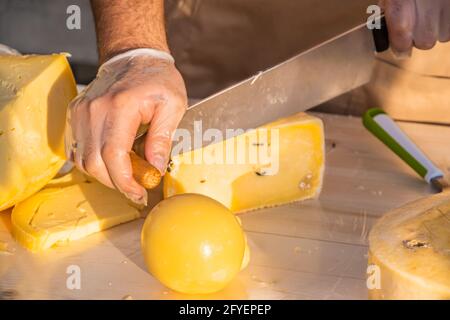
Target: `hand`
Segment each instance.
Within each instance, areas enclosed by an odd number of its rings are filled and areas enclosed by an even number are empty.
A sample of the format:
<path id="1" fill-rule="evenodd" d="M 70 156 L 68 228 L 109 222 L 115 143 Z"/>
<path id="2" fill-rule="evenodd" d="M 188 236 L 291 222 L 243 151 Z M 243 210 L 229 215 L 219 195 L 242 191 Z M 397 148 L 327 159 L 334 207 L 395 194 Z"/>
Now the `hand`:
<path id="1" fill-rule="evenodd" d="M 16 50 L 12 48 L 2 44 L 0 44 L 0 55 L 20 55 L 20 53 Z"/>
<path id="2" fill-rule="evenodd" d="M 390 36 L 391 48 L 398 57 L 403 57 L 410 56 L 413 47 L 426 50 L 433 48 L 438 41 L 443 42 L 450 41 L 450 0 L 382 0 L 379 5 L 384 9 Z"/>
<path id="3" fill-rule="evenodd" d="M 79 169 L 111 188 L 116 188 L 131 200 L 137 203 L 146 204 L 147 200 L 146 190 L 134 180 L 129 155 L 138 129 L 141 124 L 150 124 L 145 143 L 145 158 L 164 174 L 170 153 L 172 136 L 187 107 L 187 97 L 183 79 L 172 61 L 148 56 L 140 55 L 119 60 L 101 67 L 97 78 L 69 105 L 68 124 L 66 131 L 66 141 L 67 153 Z"/>

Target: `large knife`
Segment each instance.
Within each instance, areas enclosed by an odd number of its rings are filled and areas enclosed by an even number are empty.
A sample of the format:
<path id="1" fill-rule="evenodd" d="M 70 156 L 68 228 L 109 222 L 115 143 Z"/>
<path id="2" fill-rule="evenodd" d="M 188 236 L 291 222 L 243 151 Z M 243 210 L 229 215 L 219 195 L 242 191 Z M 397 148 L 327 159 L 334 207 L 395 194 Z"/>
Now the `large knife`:
<path id="1" fill-rule="evenodd" d="M 376 52 L 382 52 L 389 48 L 388 34 L 385 19 L 380 17 L 380 29 L 369 30 L 366 23 L 330 39 L 254 76 L 215 94 L 189 107 L 184 117 L 179 125 L 179 129 L 186 129 L 193 137 L 198 127 L 194 125 L 196 121 L 201 121 L 202 130 L 212 128 L 220 130 L 223 137 L 230 137 L 230 129 L 252 129 L 276 120 L 311 108 L 367 83 L 371 78 L 374 66 Z M 142 137 L 148 128 L 142 127 L 138 133 L 135 146 L 142 145 Z M 203 147 L 212 142 L 202 139 L 201 143 L 192 144 L 191 149 Z"/>

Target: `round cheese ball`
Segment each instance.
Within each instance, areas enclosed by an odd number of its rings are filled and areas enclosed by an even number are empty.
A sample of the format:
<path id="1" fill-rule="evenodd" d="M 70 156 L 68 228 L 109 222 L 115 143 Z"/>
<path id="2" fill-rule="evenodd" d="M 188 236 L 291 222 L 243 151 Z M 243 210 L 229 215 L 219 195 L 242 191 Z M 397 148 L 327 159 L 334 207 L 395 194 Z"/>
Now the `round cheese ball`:
<path id="1" fill-rule="evenodd" d="M 141 245 L 146 264 L 150 273 L 165 285 L 171 289 L 182 293 L 197 294 L 213 293 L 223 289 L 235 276 L 240 270 L 243 263 L 246 244 L 245 236 L 239 222 L 231 211 L 220 203 L 208 197 L 197 194 L 181 194 L 164 200 L 152 209 L 144 224 L 141 236 Z"/>

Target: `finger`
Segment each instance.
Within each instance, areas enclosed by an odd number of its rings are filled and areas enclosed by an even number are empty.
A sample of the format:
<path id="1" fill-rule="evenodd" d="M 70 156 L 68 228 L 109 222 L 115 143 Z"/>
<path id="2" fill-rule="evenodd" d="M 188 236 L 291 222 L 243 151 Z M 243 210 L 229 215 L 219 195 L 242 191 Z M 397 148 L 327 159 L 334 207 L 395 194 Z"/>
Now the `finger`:
<path id="1" fill-rule="evenodd" d="M 76 122 L 75 106 L 79 103 L 81 98 L 78 96 L 73 100 L 71 101 L 67 110 L 66 125 L 64 135 L 65 152 L 66 158 L 70 161 L 74 162 L 75 153 L 77 145 L 76 142 L 74 125 Z"/>
<path id="2" fill-rule="evenodd" d="M 73 128 L 71 118 L 67 118 L 67 124 L 65 129 L 64 136 L 65 154 L 68 161 L 74 162 L 75 154 L 75 153 L 77 146 L 72 126 Z"/>
<path id="3" fill-rule="evenodd" d="M 397 57 L 402 58 L 412 55 L 411 54 L 413 43 L 413 36 L 415 21 L 415 4 L 414 0 L 385 0 L 384 7 L 385 5 L 385 15 L 389 33 L 389 39 L 392 50 Z"/>
<path id="4" fill-rule="evenodd" d="M 113 182 L 109 175 L 108 170 L 101 155 L 101 150 L 97 146 L 93 147 L 93 146 L 86 150 L 83 156 L 83 165 L 87 174 L 106 186 L 114 189 L 115 187 Z"/>
<path id="5" fill-rule="evenodd" d="M 89 125 L 85 125 L 85 132 L 83 154 L 83 166 L 88 174 L 96 179 L 101 183 L 111 188 L 115 187 L 110 177 L 106 166 L 101 156 L 101 150 L 102 144 L 101 144 L 105 118 L 106 110 L 109 106 L 111 100 L 107 97 L 103 97 L 102 98 L 94 99 L 89 105 L 89 107 L 86 111 Z"/>
<path id="6" fill-rule="evenodd" d="M 436 1 L 424 0 L 416 0 L 416 20 L 413 38 L 414 44 L 418 49 L 427 50 L 433 48 L 438 40 L 439 34 L 441 7 L 438 3 L 440 0 Z"/>
<path id="7" fill-rule="evenodd" d="M 84 127 L 87 126 L 87 118 L 85 113 L 86 105 L 86 101 L 82 99 L 74 102 L 74 103 L 70 108 L 70 128 L 67 128 L 67 130 L 72 130 L 72 140 L 70 148 L 71 148 L 71 152 L 70 156 L 78 170 L 88 175 L 84 167 L 83 153 L 84 155 L 84 142 L 85 132 Z"/>
<path id="8" fill-rule="evenodd" d="M 450 3 L 446 2 L 448 3 L 444 4 L 441 12 L 440 23 L 439 41 L 442 42 L 446 42 L 450 41 Z M 446 0 L 444 0 L 445 3 Z"/>
<path id="9" fill-rule="evenodd" d="M 147 193 L 145 189 L 137 183 L 133 177 L 131 163 L 129 155 L 138 128 L 141 122 L 141 118 L 139 116 L 139 112 L 133 112 L 133 106 L 128 105 L 125 99 L 118 99 L 114 101 L 106 117 L 102 137 L 103 144 L 102 148 L 101 155 L 108 171 L 110 177 L 117 189 L 124 194 L 135 203 L 146 204 L 147 200 Z"/>
<path id="10" fill-rule="evenodd" d="M 162 104 L 157 106 L 146 137 L 145 146 L 145 158 L 163 174 L 165 173 L 170 155 L 172 141 L 172 137 L 177 127 L 183 116 L 186 109 L 186 103 L 181 100 L 180 101 L 174 102 L 170 105 L 166 104 Z"/>

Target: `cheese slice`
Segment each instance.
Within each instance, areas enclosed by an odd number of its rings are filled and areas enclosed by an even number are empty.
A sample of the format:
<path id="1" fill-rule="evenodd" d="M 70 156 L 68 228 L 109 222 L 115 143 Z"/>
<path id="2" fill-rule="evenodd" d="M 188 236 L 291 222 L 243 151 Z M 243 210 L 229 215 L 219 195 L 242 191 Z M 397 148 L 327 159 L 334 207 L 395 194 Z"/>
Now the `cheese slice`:
<path id="1" fill-rule="evenodd" d="M 369 237 L 370 244 L 369 265 L 376 267 L 370 277 L 378 277 L 378 286 L 369 286 L 369 298 L 374 299 L 450 299 L 450 195 L 448 192 L 414 202 L 404 207 L 397 209 L 383 217 L 373 228 Z M 368 280 L 368 284 L 376 284 L 376 282 Z"/>
<path id="2" fill-rule="evenodd" d="M 91 234 L 140 217 L 140 210 L 116 190 L 110 189 L 95 181 L 83 180 L 83 174 L 75 172 L 57 179 L 49 185 L 53 186 L 45 188 L 14 207 L 11 216 L 13 234 L 16 240 L 26 248 L 32 251 L 38 251 L 50 248 L 55 245 L 83 238 Z"/>
<path id="3" fill-rule="evenodd" d="M 163 189 L 165 198 L 178 194 L 187 193 L 199 193 L 210 197 L 220 202 L 234 212 L 240 212 L 282 204 L 315 197 L 320 193 L 322 183 L 324 167 L 324 135 L 322 121 L 318 118 L 302 113 L 277 121 L 257 129 L 217 143 L 208 145 L 202 149 L 181 153 L 172 158 L 168 172 L 165 176 Z"/>
<path id="4" fill-rule="evenodd" d="M 83 174 L 83 173 L 78 170 L 74 168 L 70 171 L 64 175 L 58 176 L 48 182 L 45 186 L 45 188 L 58 188 L 65 187 L 84 182 L 95 182 L 95 179 L 92 178 Z"/>
<path id="5" fill-rule="evenodd" d="M 64 163 L 64 151 L 63 138 L 67 105 L 76 96 L 76 85 L 69 65 L 65 56 L 61 54 L 54 55 L 10 56 L 0 56 L 0 211 L 10 207 L 41 189 L 58 171 Z"/>

